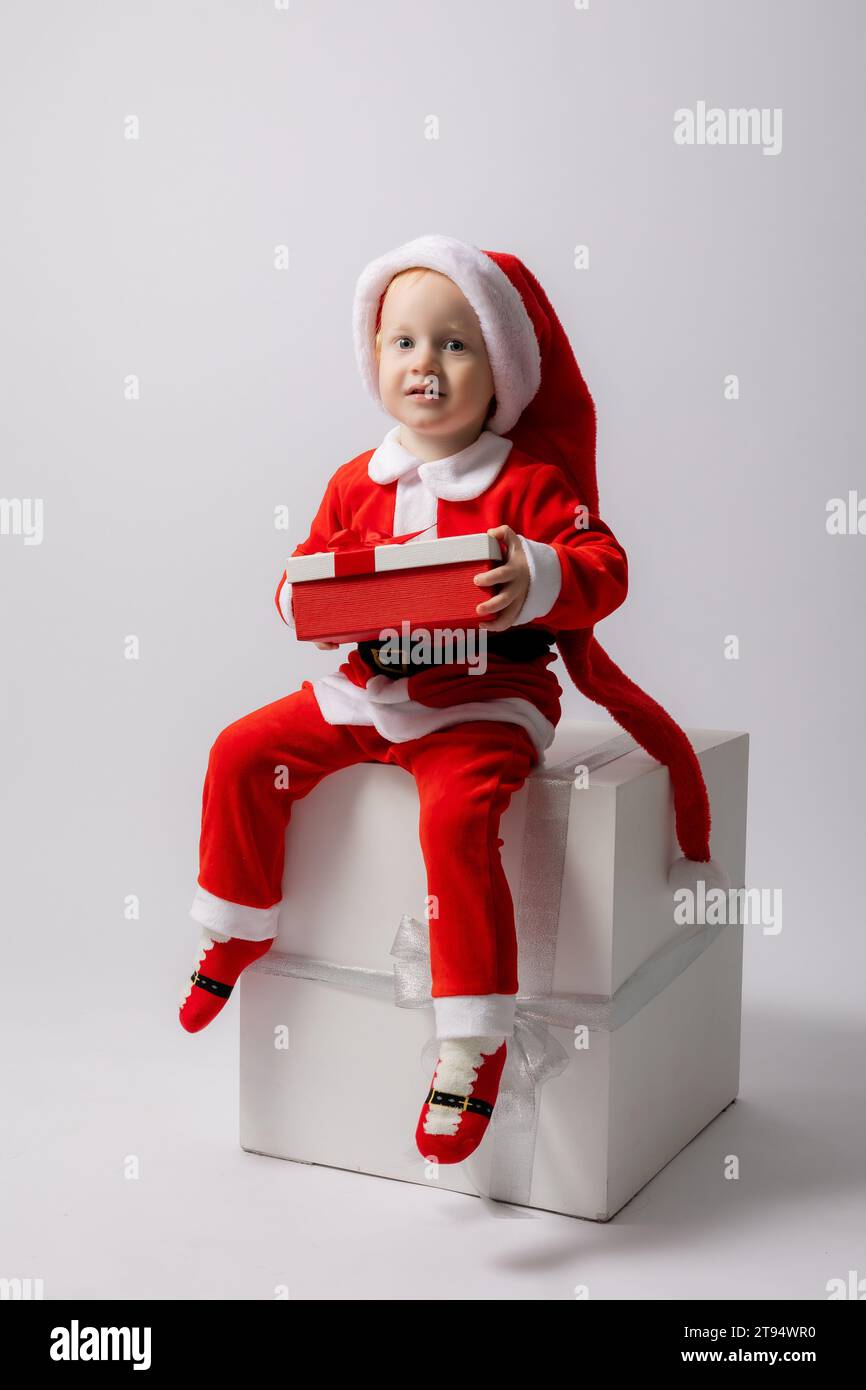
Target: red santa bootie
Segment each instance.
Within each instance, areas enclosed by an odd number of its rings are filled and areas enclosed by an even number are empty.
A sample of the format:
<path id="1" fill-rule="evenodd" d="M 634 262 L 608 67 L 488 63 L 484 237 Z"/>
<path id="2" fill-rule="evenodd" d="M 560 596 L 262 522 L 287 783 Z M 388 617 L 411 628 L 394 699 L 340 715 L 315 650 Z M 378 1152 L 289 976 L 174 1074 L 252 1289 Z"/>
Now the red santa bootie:
<path id="1" fill-rule="evenodd" d="M 275 938 L 256 942 L 204 933 L 200 946 L 197 964 L 180 999 L 179 1021 L 188 1032 L 196 1032 L 206 1027 L 225 1005 L 240 974 L 246 967 L 269 950 Z"/>
<path id="2" fill-rule="evenodd" d="M 476 1149 L 484 1136 L 497 1098 L 507 1050 L 507 1040 L 501 1037 L 443 1039 L 439 1045 L 439 1057 L 429 1093 L 422 1108 L 416 1132 L 416 1144 L 421 1154 L 440 1163 L 456 1163 L 464 1160 Z"/>

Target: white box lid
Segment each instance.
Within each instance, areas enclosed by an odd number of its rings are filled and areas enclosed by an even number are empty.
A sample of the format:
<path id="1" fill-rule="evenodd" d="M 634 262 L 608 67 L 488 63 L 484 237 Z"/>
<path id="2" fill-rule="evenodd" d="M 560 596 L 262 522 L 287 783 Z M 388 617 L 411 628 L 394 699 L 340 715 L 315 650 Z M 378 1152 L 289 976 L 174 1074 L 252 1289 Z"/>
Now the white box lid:
<path id="1" fill-rule="evenodd" d="M 426 540 L 409 541 L 398 544 L 384 543 L 373 547 L 375 572 L 379 573 L 475 560 L 498 560 L 502 558 L 500 542 L 485 532 Z M 286 580 L 291 584 L 335 577 L 335 551 L 325 551 L 303 556 L 290 557 L 286 563 Z"/>

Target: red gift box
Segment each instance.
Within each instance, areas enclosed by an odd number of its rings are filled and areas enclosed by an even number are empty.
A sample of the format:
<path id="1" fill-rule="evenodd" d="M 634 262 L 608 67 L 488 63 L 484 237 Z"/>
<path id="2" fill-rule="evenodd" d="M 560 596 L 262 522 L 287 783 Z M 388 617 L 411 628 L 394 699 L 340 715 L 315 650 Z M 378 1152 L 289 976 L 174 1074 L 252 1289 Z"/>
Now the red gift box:
<path id="1" fill-rule="evenodd" d="M 291 584 L 292 609 L 298 639 L 337 642 L 379 639 L 385 629 L 401 630 L 401 624 L 408 621 L 410 633 L 418 629 L 478 629 L 477 605 L 499 591 L 499 586 L 475 586 L 473 576 L 502 564 L 503 552 L 498 539 L 483 533 L 412 542 L 419 531 L 396 537 L 383 537 L 377 533 L 363 538 L 353 529 L 346 528 L 333 534 L 326 551 L 290 558 L 286 563 L 286 581 Z"/>

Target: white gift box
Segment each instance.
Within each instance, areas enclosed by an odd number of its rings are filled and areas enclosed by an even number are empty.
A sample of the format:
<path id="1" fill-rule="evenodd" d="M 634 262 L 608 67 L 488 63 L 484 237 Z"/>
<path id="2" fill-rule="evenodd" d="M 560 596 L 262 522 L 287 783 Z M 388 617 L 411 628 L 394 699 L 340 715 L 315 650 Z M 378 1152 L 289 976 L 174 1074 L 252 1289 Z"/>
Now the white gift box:
<path id="1" fill-rule="evenodd" d="M 274 948 L 241 976 L 240 1143 L 250 1152 L 347 1169 L 599 1220 L 609 1219 L 737 1096 L 738 1086 L 743 925 L 678 926 L 666 871 L 678 854 L 668 772 L 614 725 L 562 720 L 544 760 L 513 799 L 501 822 L 502 860 L 514 897 L 519 953 L 518 1021 L 494 1115 L 477 1153 L 460 1165 L 428 1165 L 415 1146 L 414 1133 L 436 1061 L 433 1006 L 416 991 L 407 1008 L 394 1001 L 395 935 L 423 937 L 426 878 L 418 838 L 418 798 L 413 777 L 399 768 L 369 762 L 331 774 L 294 807 L 288 832 L 280 927 Z M 712 852 L 736 889 L 744 886 L 749 735 L 736 731 L 688 730 L 707 784 L 712 812 Z M 537 1086 L 520 1071 L 527 1056 L 547 1076 Z"/>

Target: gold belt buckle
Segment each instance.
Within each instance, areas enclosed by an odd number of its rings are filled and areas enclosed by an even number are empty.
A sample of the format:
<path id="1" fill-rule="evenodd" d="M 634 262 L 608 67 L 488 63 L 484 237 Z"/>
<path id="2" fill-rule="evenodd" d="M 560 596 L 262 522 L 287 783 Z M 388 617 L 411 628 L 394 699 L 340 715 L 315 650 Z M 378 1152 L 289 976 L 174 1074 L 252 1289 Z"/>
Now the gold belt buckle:
<path id="1" fill-rule="evenodd" d="M 409 675 L 416 669 L 411 662 L 398 664 L 392 662 L 384 663 L 380 660 L 379 651 L 379 645 L 371 648 L 371 654 L 377 668 L 381 671 L 392 674 L 397 673 L 402 677 Z"/>

